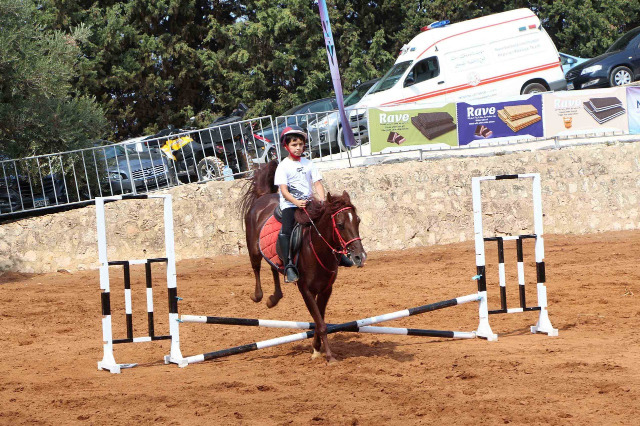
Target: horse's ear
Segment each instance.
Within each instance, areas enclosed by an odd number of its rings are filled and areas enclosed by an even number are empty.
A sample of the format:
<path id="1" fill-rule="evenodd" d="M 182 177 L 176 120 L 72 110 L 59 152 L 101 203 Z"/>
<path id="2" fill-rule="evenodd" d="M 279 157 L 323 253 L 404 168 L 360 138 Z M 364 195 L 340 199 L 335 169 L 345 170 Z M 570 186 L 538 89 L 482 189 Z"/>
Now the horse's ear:
<path id="1" fill-rule="evenodd" d="M 332 201 L 332 197 L 330 192 L 327 192 L 326 197 L 326 199 L 327 203 L 331 203 Z"/>
<path id="2" fill-rule="evenodd" d="M 349 194 L 345 191 L 343 191 L 342 197 L 345 203 L 350 204 L 350 198 Z"/>

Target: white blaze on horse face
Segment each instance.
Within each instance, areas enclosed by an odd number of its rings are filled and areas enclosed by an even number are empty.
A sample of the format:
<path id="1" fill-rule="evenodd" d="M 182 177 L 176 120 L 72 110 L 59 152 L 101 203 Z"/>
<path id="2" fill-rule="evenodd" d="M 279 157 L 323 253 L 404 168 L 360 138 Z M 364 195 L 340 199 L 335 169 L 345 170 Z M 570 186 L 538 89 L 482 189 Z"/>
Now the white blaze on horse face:
<path id="1" fill-rule="evenodd" d="M 352 213 L 350 212 L 348 212 L 348 217 L 350 222 L 351 221 L 353 220 Z"/>

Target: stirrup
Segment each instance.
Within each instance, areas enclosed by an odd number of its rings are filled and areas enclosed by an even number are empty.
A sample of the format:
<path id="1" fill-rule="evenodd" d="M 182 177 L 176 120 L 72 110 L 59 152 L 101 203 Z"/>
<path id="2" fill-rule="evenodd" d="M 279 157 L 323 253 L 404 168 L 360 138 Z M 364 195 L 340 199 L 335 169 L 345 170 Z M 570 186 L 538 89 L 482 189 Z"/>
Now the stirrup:
<path id="1" fill-rule="evenodd" d="M 350 267 L 355 266 L 355 264 L 349 257 L 344 254 L 341 254 L 339 258 L 339 266 Z"/>
<path id="2" fill-rule="evenodd" d="M 285 276 L 285 282 L 289 283 L 298 281 L 299 278 L 297 268 L 291 263 L 289 263 L 285 268 L 284 274 Z"/>

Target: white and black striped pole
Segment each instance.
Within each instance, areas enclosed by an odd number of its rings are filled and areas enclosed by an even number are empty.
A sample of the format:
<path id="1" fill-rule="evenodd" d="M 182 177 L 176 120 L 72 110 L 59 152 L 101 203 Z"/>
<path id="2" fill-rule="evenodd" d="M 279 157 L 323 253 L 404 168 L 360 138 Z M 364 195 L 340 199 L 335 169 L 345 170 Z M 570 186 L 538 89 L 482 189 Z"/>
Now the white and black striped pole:
<path id="1" fill-rule="evenodd" d="M 540 174 L 533 174 L 533 189 L 534 231 L 536 235 L 535 248 L 538 305 L 540 309 L 539 318 L 535 326 L 531 326 L 531 332 L 534 333 L 540 332 L 548 334 L 550 336 L 558 336 L 558 330 L 553 328 L 548 315 L 547 307 L 546 276 L 545 272 L 544 253 L 543 222 Z"/>
<path id="2" fill-rule="evenodd" d="M 278 320 L 253 319 L 241 318 L 208 316 L 180 315 L 180 323 L 195 323 L 225 325 L 248 326 L 271 328 L 292 329 L 300 329 L 304 330 L 315 329 L 315 323 L 311 322 L 282 321 Z M 475 332 L 468 332 L 436 330 L 390 327 L 363 326 L 355 330 L 345 330 L 355 332 L 366 333 L 404 335 L 464 339 L 471 339 L 476 337 Z M 335 326 L 338 324 L 327 324 L 327 326 Z"/>
<path id="3" fill-rule="evenodd" d="M 359 320 L 340 324 L 331 325 L 327 327 L 327 334 L 345 331 L 358 331 L 359 328 L 378 323 L 420 314 L 458 305 L 474 301 L 479 301 L 482 297 L 478 294 L 472 294 L 470 295 L 404 310 Z M 186 357 L 185 360 L 190 364 L 248 352 L 307 339 L 314 337 L 316 330 L 309 330 L 309 331 L 253 343 L 203 354 Z"/>
<path id="4" fill-rule="evenodd" d="M 497 241 L 499 262 L 498 264 L 501 305 L 501 309 L 488 311 L 488 314 L 513 313 L 528 311 L 540 311 L 538 324 L 531 328 L 532 333 L 539 332 L 544 332 L 551 336 L 557 336 L 557 330 L 552 327 L 548 317 L 546 297 L 544 258 L 540 174 L 516 174 L 512 175 L 505 175 L 478 177 L 472 178 L 472 191 L 473 201 L 476 260 L 479 290 L 482 286 L 486 292 L 485 265 L 485 256 L 484 241 Z M 534 217 L 534 234 L 496 237 L 484 237 L 482 223 L 481 194 L 480 182 L 488 180 L 524 179 L 533 178 L 532 192 Z M 504 272 L 504 264 L 503 243 L 507 240 L 516 240 L 517 246 L 517 256 L 520 308 L 508 308 L 506 298 L 506 282 Z M 532 307 L 526 306 L 522 239 L 535 238 L 536 270 L 537 274 L 538 306 Z"/>
<path id="5" fill-rule="evenodd" d="M 486 268 L 484 244 L 482 217 L 481 190 L 480 186 L 481 178 L 475 177 L 472 180 L 472 203 L 474 218 L 474 236 L 476 256 L 476 276 L 473 278 L 477 280 L 478 293 L 481 297 L 479 305 L 479 324 L 476 333 L 479 337 L 483 337 L 490 341 L 497 340 L 497 335 L 493 333 L 489 323 L 489 317 L 487 297 L 486 278 Z"/>
<path id="6" fill-rule="evenodd" d="M 143 194 L 145 195 L 124 195 L 96 198 L 96 210 L 99 260 L 100 264 L 100 280 L 102 313 L 103 343 L 103 359 L 98 362 L 98 369 L 104 369 L 114 373 L 119 373 L 122 368 L 131 368 L 137 364 L 120 364 L 116 362 L 113 353 L 113 344 L 146 342 L 160 340 L 171 340 L 171 354 L 165 357 L 165 362 L 173 362 L 181 366 L 185 366 L 179 347 L 179 327 L 178 320 L 175 257 L 173 237 L 173 220 L 171 200 L 171 195 Z M 106 225 L 104 203 L 125 199 L 146 199 L 148 198 L 163 198 L 164 208 L 165 246 L 167 257 L 163 258 L 135 260 L 113 261 L 108 261 L 107 250 Z M 169 305 L 170 335 L 156 336 L 153 323 L 153 298 L 151 274 L 151 263 L 166 263 L 167 282 Z M 132 309 L 130 265 L 145 264 L 147 301 L 148 336 L 134 337 L 132 315 Z M 125 303 L 126 339 L 113 339 L 110 296 L 109 267 L 115 265 L 123 266 L 125 294 L 124 299 Z"/>

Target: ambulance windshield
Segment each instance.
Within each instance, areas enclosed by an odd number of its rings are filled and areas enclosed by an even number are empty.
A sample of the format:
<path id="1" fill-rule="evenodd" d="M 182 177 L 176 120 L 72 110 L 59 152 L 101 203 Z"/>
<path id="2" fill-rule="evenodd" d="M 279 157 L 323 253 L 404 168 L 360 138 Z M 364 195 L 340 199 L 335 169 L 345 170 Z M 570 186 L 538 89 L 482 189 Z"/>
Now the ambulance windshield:
<path id="1" fill-rule="evenodd" d="M 412 63 L 412 61 L 406 61 L 395 64 L 385 75 L 377 85 L 370 93 L 376 93 L 384 91 L 389 89 L 393 87 L 399 80 Z"/>

